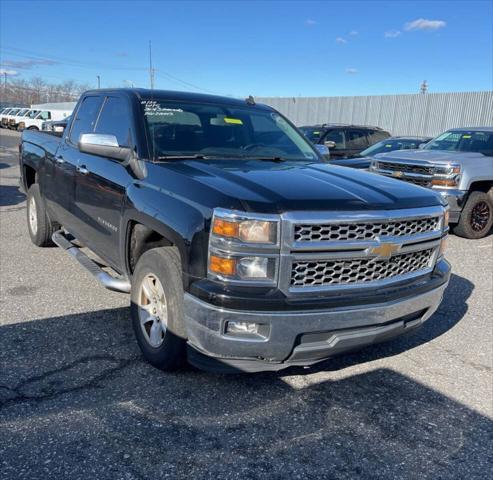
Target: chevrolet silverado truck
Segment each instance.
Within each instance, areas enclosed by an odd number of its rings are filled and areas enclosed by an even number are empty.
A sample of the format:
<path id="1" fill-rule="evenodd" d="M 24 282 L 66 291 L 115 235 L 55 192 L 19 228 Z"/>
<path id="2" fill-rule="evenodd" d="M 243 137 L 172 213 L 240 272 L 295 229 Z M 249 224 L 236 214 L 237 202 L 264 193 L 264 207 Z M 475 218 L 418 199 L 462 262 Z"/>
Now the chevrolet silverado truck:
<path id="1" fill-rule="evenodd" d="M 479 127 L 477 128 L 462 128 L 452 129 L 442 134 L 419 150 L 397 151 L 376 155 L 370 166 L 370 171 L 432 189 L 444 197 L 450 206 L 450 223 L 454 225 L 454 233 L 465 238 L 476 239 L 486 236 L 491 230 L 493 223 L 493 127 Z"/>
<path id="2" fill-rule="evenodd" d="M 61 138 L 47 133 L 24 130 L 20 147 L 21 184 L 27 193 L 27 223 L 31 240 L 38 246 L 58 245 L 96 277 L 106 288 L 130 294 L 130 314 L 136 338 L 146 360 L 165 371 L 178 367 L 184 360 L 202 369 L 219 372 L 279 370 L 292 365 L 310 365 L 333 356 L 412 331 L 429 319 L 440 303 L 451 272 L 443 253 L 448 230 L 447 207 L 442 197 L 429 190 L 365 172 L 328 164 L 297 128 L 271 107 L 256 104 L 252 97 L 245 100 L 186 93 L 133 89 L 92 90 L 83 94 Z"/>

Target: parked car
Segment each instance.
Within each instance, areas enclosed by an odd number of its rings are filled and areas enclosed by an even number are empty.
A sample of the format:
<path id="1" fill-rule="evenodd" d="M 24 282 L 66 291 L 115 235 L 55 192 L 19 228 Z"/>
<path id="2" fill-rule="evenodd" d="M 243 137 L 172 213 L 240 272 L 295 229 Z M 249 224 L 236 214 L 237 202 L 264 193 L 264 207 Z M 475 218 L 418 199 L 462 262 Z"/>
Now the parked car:
<path id="1" fill-rule="evenodd" d="M 418 149 L 431 140 L 431 137 L 409 137 L 390 137 L 375 144 L 369 147 L 353 157 L 331 161 L 331 163 L 354 168 L 363 169 L 368 169 L 370 166 L 372 158 L 379 153 L 384 153 L 396 150 L 401 150 Z"/>
<path id="2" fill-rule="evenodd" d="M 480 127 L 478 128 L 459 128 L 449 130 L 428 143 L 421 150 L 399 151 L 377 155 L 369 168 L 373 172 L 392 177 L 432 189 L 446 198 L 450 206 L 450 222 L 456 225 L 453 232 L 466 238 L 481 238 L 488 234 L 493 224 L 493 127 Z"/>
<path id="3" fill-rule="evenodd" d="M 309 140 L 315 144 L 322 144 L 328 147 L 330 152 L 330 158 L 334 159 L 343 158 L 349 158 L 353 157 L 372 145 L 380 141 L 390 137 L 390 134 L 378 127 L 337 124 L 323 124 L 325 125 L 305 126 L 299 128 Z"/>
<path id="4" fill-rule="evenodd" d="M 31 130 L 41 130 L 43 123 L 49 120 L 62 120 L 70 115 L 73 112 L 66 110 L 41 110 L 35 115 L 31 115 L 22 120 L 18 125 L 18 130 L 21 131 L 26 129 Z"/>
<path id="5" fill-rule="evenodd" d="M 65 129 L 71 118 L 71 115 L 70 115 L 61 120 L 43 122 L 42 127 L 42 131 L 49 132 L 61 136 L 61 135 Z"/>
<path id="6" fill-rule="evenodd" d="M 445 200 L 434 192 L 365 172 L 327 164 L 311 143 L 283 116 L 268 106 L 255 104 L 253 98 L 243 100 L 198 94 L 134 89 L 91 90 L 82 96 L 61 139 L 43 132 L 23 131 L 20 153 L 21 184 L 27 193 L 28 230 L 33 243 L 44 247 L 53 241 L 82 264 L 109 289 L 130 293 L 131 317 L 136 338 L 145 358 L 160 369 L 175 369 L 185 357 L 196 367 L 220 372 L 278 370 L 293 365 L 310 365 L 332 356 L 403 334 L 423 324 L 438 307 L 449 279 L 450 267 L 442 254 L 448 229 Z M 82 252 L 83 244 L 113 270 L 103 269 Z"/>

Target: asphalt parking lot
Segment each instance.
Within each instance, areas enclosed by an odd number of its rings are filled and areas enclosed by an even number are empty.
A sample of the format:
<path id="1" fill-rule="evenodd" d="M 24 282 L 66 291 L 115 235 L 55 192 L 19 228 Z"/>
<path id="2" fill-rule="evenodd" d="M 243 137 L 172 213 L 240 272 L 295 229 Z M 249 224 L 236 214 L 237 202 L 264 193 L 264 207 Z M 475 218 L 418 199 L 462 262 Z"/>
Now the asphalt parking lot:
<path id="1" fill-rule="evenodd" d="M 475 242 L 450 236 L 448 255 L 454 274 L 439 311 L 417 333 L 363 351 L 328 361 L 309 369 L 292 369 L 278 373 L 220 376 L 189 369 L 170 374 L 160 372 L 143 361 L 131 331 L 127 296 L 105 290 L 58 248 L 40 249 L 31 244 L 27 233 L 25 200 L 18 188 L 17 133 L 1 130 L 0 141 L 0 479 L 49 478 L 86 479 L 227 478 L 256 479 L 326 478 L 485 479 L 492 472 L 493 364 L 493 236 Z"/>

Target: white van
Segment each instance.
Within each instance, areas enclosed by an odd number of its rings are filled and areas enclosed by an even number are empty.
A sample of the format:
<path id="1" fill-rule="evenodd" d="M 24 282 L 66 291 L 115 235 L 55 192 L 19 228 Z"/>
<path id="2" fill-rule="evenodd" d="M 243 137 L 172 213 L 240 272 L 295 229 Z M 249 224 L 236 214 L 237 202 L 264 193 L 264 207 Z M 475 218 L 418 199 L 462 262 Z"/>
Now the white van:
<path id="1" fill-rule="evenodd" d="M 23 108 L 16 114 L 12 116 L 9 116 L 8 127 L 12 129 L 16 129 L 18 124 L 21 120 L 23 118 L 28 116 L 33 110 L 34 109 L 27 108 Z"/>
<path id="2" fill-rule="evenodd" d="M 1 126 L 4 128 L 8 128 L 9 123 L 9 119 L 16 115 L 22 108 L 15 107 L 10 109 L 6 112 L 7 113 L 2 114 L 1 121 Z"/>
<path id="3" fill-rule="evenodd" d="M 70 110 L 38 110 L 36 115 L 29 115 L 21 120 L 17 126 L 17 130 L 21 131 L 25 129 L 36 130 L 42 130 L 42 123 L 50 120 L 54 121 L 58 120 L 62 120 L 71 114 L 73 112 Z"/>

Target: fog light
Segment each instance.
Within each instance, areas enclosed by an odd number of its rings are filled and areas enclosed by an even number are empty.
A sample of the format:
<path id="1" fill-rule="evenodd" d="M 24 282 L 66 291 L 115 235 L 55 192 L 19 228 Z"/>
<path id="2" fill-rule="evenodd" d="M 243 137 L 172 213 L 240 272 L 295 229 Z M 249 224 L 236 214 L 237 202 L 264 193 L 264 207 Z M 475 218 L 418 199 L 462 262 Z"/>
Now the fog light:
<path id="1" fill-rule="evenodd" d="M 259 326 L 261 325 L 255 323 L 243 322 L 229 321 L 226 325 L 226 333 L 235 334 L 252 334 L 256 335 L 259 334 Z"/>

